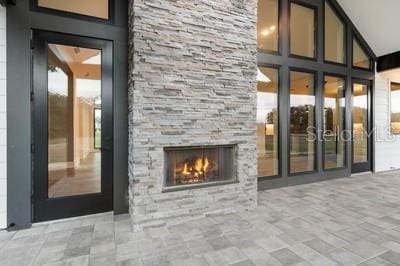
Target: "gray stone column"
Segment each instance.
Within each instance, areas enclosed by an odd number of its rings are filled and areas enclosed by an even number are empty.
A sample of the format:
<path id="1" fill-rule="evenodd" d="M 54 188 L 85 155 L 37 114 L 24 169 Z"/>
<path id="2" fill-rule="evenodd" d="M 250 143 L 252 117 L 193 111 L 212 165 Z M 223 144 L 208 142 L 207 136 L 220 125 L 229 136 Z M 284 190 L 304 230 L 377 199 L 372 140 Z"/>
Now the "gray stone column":
<path id="1" fill-rule="evenodd" d="M 157 226 L 176 223 L 210 214 L 255 208 L 257 201 L 256 119 L 256 79 L 257 59 L 256 28 L 257 0 L 136 0 L 130 2 L 130 42 L 129 131 L 129 143 L 130 211 L 135 231 L 147 226 Z M 164 148 L 174 146 L 209 145 L 224 145 L 237 144 L 238 183 L 220 186 L 174 192 L 163 193 L 164 169 Z"/>

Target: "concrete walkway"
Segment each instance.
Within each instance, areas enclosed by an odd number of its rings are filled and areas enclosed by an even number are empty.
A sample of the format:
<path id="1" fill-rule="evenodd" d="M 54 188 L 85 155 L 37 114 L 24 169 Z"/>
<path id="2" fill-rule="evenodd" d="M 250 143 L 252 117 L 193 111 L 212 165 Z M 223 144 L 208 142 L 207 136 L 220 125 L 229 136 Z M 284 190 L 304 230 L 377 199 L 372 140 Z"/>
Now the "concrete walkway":
<path id="1" fill-rule="evenodd" d="M 268 191 L 259 193 L 259 207 L 253 211 L 205 218 L 181 225 L 149 229 L 139 233 L 132 233 L 127 215 L 113 217 L 112 214 L 103 214 L 66 221 L 35 225 L 30 229 L 14 232 L 0 231 L 0 265 L 169 265 L 367 265 L 400 265 L 400 172 L 392 172 L 373 176 L 366 175 Z"/>

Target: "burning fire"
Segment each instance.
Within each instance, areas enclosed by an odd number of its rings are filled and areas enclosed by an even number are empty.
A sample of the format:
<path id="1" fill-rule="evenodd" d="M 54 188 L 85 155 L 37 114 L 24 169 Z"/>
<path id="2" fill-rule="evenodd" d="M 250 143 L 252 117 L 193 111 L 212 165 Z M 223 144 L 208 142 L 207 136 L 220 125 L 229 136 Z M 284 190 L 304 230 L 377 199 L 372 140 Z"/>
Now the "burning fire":
<path id="1" fill-rule="evenodd" d="M 184 175 L 191 175 L 192 173 L 196 176 L 206 173 L 210 165 L 209 160 L 206 156 L 205 158 L 197 158 L 193 166 L 190 166 L 189 163 L 185 162 L 184 167 L 182 173 Z"/>
<path id="2" fill-rule="evenodd" d="M 211 160 L 207 156 L 203 157 L 193 158 L 193 160 L 188 160 L 182 163 L 180 167 L 175 167 L 175 178 L 176 182 L 181 183 L 195 183 L 202 182 L 206 181 L 208 177 L 215 175 L 218 168 L 216 163 L 212 160 Z"/>

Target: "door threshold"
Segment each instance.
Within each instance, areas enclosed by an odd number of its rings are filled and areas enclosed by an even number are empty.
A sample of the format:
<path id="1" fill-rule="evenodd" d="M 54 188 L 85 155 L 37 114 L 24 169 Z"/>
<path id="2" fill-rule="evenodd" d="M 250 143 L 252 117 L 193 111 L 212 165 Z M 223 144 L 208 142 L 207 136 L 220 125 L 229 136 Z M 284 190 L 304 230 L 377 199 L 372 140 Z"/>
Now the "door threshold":
<path id="1" fill-rule="evenodd" d="M 73 221 L 77 220 L 90 219 L 100 218 L 104 216 L 105 217 L 109 215 L 113 217 L 115 212 L 111 211 L 110 212 L 106 212 L 93 214 L 88 215 L 65 218 L 47 221 L 34 223 L 33 222 L 32 227 L 35 226 L 40 226 L 66 222 Z"/>
<path id="2" fill-rule="evenodd" d="M 365 171 L 367 172 L 353 173 L 352 173 L 350 177 L 361 176 L 359 175 L 364 175 L 368 174 L 373 175 L 373 172 L 371 171 Z"/>

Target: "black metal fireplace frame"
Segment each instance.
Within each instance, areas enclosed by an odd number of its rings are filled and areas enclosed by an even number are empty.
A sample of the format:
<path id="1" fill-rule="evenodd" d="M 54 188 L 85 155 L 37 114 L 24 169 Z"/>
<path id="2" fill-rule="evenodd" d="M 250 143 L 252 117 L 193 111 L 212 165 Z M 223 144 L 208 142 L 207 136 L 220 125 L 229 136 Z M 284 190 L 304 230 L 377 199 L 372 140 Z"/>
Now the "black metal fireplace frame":
<path id="1" fill-rule="evenodd" d="M 238 153 L 237 150 L 237 144 L 228 144 L 224 145 L 204 145 L 182 146 L 172 146 L 164 148 L 164 160 L 163 183 L 163 188 L 162 192 L 169 192 L 187 190 L 202 188 L 209 187 L 227 185 L 232 184 L 239 183 L 237 169 L 238 169 L 237 164 Z M 167 185 L 168 167 L 168 152 L 175 151 L 191 150 L 202 149 L 218 149 L 220 148 L 228 148 L 232 149 L 232 177 L 228 180 L 217 181 L 211 182 L 206 182 L 194 184 L 189 184 L 169 186 Z"/>

